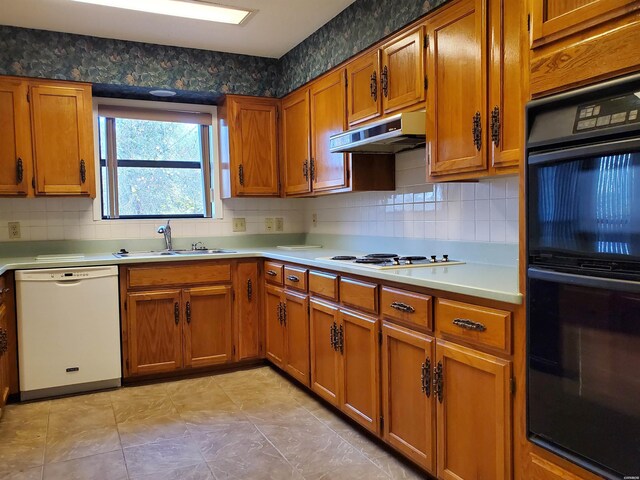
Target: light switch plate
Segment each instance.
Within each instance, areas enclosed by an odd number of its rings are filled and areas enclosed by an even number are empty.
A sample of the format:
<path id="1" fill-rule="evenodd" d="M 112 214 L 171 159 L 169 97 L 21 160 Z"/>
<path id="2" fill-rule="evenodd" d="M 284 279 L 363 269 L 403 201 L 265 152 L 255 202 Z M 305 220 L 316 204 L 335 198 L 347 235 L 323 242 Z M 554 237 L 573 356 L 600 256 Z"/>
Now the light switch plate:
<path id="1" fill-rule="evenodd" d="M 274 218 L 265 218 L 265 228 L 266 232 L 274 232 L 275 228 L 274 222 Z"/>
<path id="2" fill-rule="evenodd" d="M 279 217 L 275 218 L 275 231 L 278 232 L 283 232 L 284 230 L 284 220 L 282 217 Z"/>

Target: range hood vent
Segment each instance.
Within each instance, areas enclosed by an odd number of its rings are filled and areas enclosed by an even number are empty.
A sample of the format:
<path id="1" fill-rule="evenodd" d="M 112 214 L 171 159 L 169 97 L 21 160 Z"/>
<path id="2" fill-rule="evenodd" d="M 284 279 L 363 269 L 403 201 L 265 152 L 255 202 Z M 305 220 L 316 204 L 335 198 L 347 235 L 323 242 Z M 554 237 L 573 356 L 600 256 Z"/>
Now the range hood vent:
<path id="1" fill-rule="evenodd" d="M 417 112 L 403 113 L 342 133 L 331 136 L 330 141 L 330 152 L 336 153 L 393 154 L 423 146 L 426 142 L 425 130 L 426 112 Z"/>

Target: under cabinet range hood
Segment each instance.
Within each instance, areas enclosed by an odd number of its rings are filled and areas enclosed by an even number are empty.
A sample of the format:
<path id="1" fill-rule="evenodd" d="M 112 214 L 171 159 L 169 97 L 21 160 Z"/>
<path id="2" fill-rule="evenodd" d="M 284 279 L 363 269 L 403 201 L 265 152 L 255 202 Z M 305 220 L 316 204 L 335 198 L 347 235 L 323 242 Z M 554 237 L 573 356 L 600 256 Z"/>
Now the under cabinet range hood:
<path id="1" fill-rule="evenodd" d="M 423 146 L 426 141 L 425 131 L 426 115 L 424 111 L 403 113 L 335 135 L 330 137 L 330 149 L 331 153 L 393 154 Z"/>

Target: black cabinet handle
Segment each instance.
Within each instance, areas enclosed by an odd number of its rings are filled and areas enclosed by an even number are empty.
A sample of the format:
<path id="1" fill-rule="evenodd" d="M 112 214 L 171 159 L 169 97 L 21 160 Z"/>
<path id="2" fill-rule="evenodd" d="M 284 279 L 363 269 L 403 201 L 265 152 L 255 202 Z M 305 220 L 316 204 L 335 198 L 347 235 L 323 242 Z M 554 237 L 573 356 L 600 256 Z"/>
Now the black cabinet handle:
<path id="1" fill-rule="evenodd" d="M 247 281 L 247 299 L 250 303 L 252 299 L 253 290 L 252 281 L 253 280 L 249 279 Z"/>
<path id="2" fill-rule="evenodd" d="M 492 140 L 495 146 L 498 147 L 500 143 L 500 133 L 501 129 L 500 108 L 497 106 L 495 106 L 491 114 L 491 123 L 490 127 Z"/>
<path id="3" fill-rule="evenodd" d="M 310 163 L 310 170 L 311 180 L 312 182 L 315 181 L 316 177 L 315 163 L 315 159 L 313 158 L 311 158 Z"/>
<path id="4" fill-rule="evenodd" d="M 342 354 L 344 354 L 344 330 L 343 325 L 340 325 L 337 332 L 337 346 L 336 350 L 340 352 Z"/>
<path id="5" fill-rule="evenodd" d="M 330 328 L 330 343 L 331 347 L 334 351 L 337 350 L 337 326 L 335 322 L 333 322 Z"/>
<path id="6" fill-rule="evenodd" d="M 482 332 L 486 331 L 486 327 L 484 324 L 467 319 L 455 318 L 452 323 L 457 326 L 463 329 L 468 330 Z"/>
<path id="7" fill-rule="evenodd" d="M 306 181 L 310 180 L 309 179 L 309 163 L 307 159 L 305 159 L 303 163 L 303 175 Z"/>
<path id="8" fill-rule="evenodd" d="M 282 309 L 283 325 L 286 326 L 287 322 L 287 307 L 286 303 L 283 303 L 282 305 Z"/>
<path id="9" fill-rule="evenodd" d="M 439 403 L 443 403 L 443 368 L 441 360 L 434 369 L 434 380 L 433 378 L 434 395 L 438 398 Z"/>
<path id="10" fill-rule="evenodd" d="M 282 318 L 282 304 L 280 301 L 277 306 L 277 316 L 280 324 L 281 326 L 283 321 Z"/>
<path id="11" fill-rule="evenodd" d="M 377 72 L 375 71 L 371 74 L 370 81 L 370 93 L 372 98 L 374 102 L 377 102 L 378 94 Z"/>
<path id="12" fill-rule="evenodd" d="M 188 324 L 192 323 L 191 322 L 191 306 L 189 301 L 187 302 L 186 303 L 186 319 Z"/>
<path id="13" fill-rule="evenodd" d="M 238 173 L 239 183 L 240 185 L 244 186 L 244 170 L 243 165 L 239 165 L 238 169 Z"/>
<path id="14" fill-rule="evenodd" d="M 16 162 L 16 184 L 18 185 L 22 183 L 23 181 L 24 176 L 23 161 L 21 158 L 18 158 Z"/>
<path id="15" fill-rule="evenodd" d="M 288 278 L 287 279 L 292 282 L 296 283 L 300 282 L 300 278 L 294 275 L 290 275 L 286 277 Z"/>
<path id="16" fill-rule="evenodd" d="M 276 275 L 277 277 L 277 273 L 276 272 L 272 270 L 269 270 L 265 273 L 267 273 L 267 275 L 275 277 Z"/>
<path id="17" fill-rule="evenodd" d="M 473 117 L 473 126 L 472 131 L 474 144 L 477 150 L 480 151 L 482 147 L 482 135 L 481 116 L 480 112 L 476 112 Z"/>
<path id="18" fill-rule="evenodd" d="M 431 362 L 429 358 L 426 358 L 425 362 L 422 363 L 421 370 L 421 389 L 424 394 L 429 398 L 431 394 Z"/>
<path id="19" fill-rule="evenodd" d="M 400 302 L 392 302 L 390 306 L 395 309 L 405 313 L 415 313 L 415 308 L 410 305 Z"/>
<path id="20" fill-rule="evenodd" d="M 174 314 L 175 324 L 178 325 L 180 320 L 180 312 L 179 303 L 177 302 L 175 302 L 174 307 Z"/>
<path id="21" fill-rule="evenodd" d="M 84 160 L 82 159 L 81 158 L 80 165 L 80 174 L 81 182 L 83 185 L 86 181 L 86 165 Z"/>
<path id="22" fill-rule="evenodd" d="M 388 99 L 388 89 L 389 85 L 388 72 L 388 67 L 385 65 L 381 74 L 381 83 L 384 97 Z"/>

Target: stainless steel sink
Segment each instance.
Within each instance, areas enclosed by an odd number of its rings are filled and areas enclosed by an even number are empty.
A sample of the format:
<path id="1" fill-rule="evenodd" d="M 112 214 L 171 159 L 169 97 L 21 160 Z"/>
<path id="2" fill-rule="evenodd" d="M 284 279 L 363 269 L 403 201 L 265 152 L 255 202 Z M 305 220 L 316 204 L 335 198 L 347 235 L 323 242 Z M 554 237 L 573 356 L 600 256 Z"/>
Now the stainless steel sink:
<path id="1" fill-rule="evenodd" d="M 114 253 L 113 255 L 118 258 L 137 258 L 152 257 L 171 256 L 177 254 L 173 251 L 144 251 L 140 252 L 122 252 Z"/>
<path id="2" fill-rule="evenodd" d="M 232 253 L 236 253 L 235 251 L 222 249 L 198 249 L 194 250 L 173 250 L 173 253 L 180 255 L 198 255 L 217 254 Z"/>

